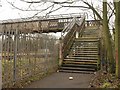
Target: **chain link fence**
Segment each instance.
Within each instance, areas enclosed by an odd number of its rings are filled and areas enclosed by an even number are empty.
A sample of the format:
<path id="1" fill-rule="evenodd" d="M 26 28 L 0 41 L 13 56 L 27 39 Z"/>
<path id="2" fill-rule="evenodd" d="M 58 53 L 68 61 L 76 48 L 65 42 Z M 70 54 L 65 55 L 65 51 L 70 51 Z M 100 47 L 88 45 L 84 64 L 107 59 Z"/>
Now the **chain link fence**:
<path id="1" fill-rule="evenodd" d="M 15 87 L 22 87 L 27 81 L 27 84 L 35 80 L 40 78 L 49 73 L 52 72 L 56 71 L 58 66 L 58 40 L 54 37 L 46 34 L 34 33 L 16 30 L 6 30 L 4 26 L 2 33 L 1 34 L 2 46 L 2 50 L 1 54 L 2 58 L 1 60 L 2 64 L 2 78 L 3 88 Z"/>

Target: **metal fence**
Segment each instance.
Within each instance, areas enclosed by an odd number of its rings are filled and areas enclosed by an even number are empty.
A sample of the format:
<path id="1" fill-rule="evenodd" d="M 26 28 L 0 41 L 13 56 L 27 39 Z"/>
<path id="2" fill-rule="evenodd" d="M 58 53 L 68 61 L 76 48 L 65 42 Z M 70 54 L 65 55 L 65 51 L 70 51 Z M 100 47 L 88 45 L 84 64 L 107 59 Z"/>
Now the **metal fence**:
<path id="1" fill-rule="evenodd" d="M 41 77 L 47 73 L 57 70 L 58 64 L 58 47 L 57 40 L 51 36 L 44 34 L 34 33 L 16 30 L 6 30 L 5 27 L 2 30 L 1 34 L 2 44 L 2 53 L 1 51 L 2 59 L 2 77 L 3 87 L 21 87 L 23 86 L 21 82 L 30 81 L 34 81 L 34 77 L 35 79 L 37 76 Z"/>
<path id="2" fill-rule="evenodd" d="M 0 54 L 0 90 L 2 89 L 2 69 L 1 56 L 1 52 Z M 0 38 L 0 53 L 2 50 L 1 51 L 2 44 L 2 40 Z"/>

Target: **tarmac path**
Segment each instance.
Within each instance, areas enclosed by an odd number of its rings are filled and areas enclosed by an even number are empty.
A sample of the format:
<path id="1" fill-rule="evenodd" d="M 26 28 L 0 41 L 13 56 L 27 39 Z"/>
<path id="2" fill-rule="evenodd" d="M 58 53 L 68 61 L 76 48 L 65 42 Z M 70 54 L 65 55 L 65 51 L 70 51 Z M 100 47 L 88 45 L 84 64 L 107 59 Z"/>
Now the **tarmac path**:
<path id="1" fill-rule="evenodd" d="M 54 73 L 49 76 L 46 77 L 39 81 L 36 81 L 32 83 L 26 87 L 24 88 L 88 88 L 89 86 L 90 81 L 92 78 L 93 74 L 87 74 L 73 73 L 67 73 L 57 72 L 59 73 Z M 72 78 L 73 76 L 73 80 L 69 80 L 70 75 Z"/>

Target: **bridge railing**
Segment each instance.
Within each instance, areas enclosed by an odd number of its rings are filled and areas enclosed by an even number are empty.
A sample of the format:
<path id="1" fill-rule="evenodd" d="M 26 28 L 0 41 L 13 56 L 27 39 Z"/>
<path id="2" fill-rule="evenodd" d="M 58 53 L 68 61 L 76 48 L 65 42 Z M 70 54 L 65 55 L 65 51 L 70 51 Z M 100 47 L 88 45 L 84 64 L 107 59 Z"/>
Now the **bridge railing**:
<path id="1" fill-rule="evenodd" d="M 78 32 L 80 36 L 80 33 L 83 29 L 85 26 L 85 17 L 80 18 L 82 19 L 73 18 L 72 22 L 67 25 L 64 29 L 63 28 L 62 35 L 61 40 L 62 38 L 61 42 L 62 40 L 61 44 L 61 48 L 60 57 L 61 61 L 60 59 L 60 63 L 61 65 L 62 61 L 68 53 L 72 44 L 73 44 L 73 42 L 76 37 L 76 33 Z"/>
<path id="2" fill-rule="evenodd" d="M 91 26 L 98 26 L 102 23 L 101 22 L 100 20 L 86 20 L 85 25 L 86 27 Z"/>
<path id="3" fill-rule="evenodd" d="M 71 22 L 72 18 L 75 17 L 79 18 L 83 15 L 79 13 L 80 14 L 76 14 L 74 13 L 72 14 L 67 14 L 55 15 L 43 16 L 30 19 L 29 18 L 27 19 L 24 18 L 22 19 L 6 20 L 0 22 L 0 30 L 4 27 L 6 27 L 6 30 L 12 29 L 16 30 L 15 29 L 25 32 L 27 31 L 36 32 L 42 32 L 40 33 L 44 32 L 42 33 L 46 32 L 44 33 L 49 32 L 61 32 L 66 25 L 70 22 Z"/>

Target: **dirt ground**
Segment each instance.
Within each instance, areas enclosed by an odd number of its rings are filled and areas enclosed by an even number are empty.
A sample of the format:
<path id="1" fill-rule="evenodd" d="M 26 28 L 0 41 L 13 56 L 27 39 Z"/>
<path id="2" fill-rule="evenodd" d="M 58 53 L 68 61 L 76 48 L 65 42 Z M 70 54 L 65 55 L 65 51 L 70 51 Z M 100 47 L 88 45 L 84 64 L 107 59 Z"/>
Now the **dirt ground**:
<path id="1" fill-rule="evenodd" d="M 93 76 L 93 74 L 87 74 L 73 73 L 67 73 L 57 72 L 59 73 L 55 72 L 57 73 L 51 74 L 51 75 L 46 77 L 39 81 L 36 81 L 25 87 L 26 88 L 88 88 L 89 86 L 90 81 Z M 73 80 L 69 80 L 69 77 L 73 77 Z"/>

